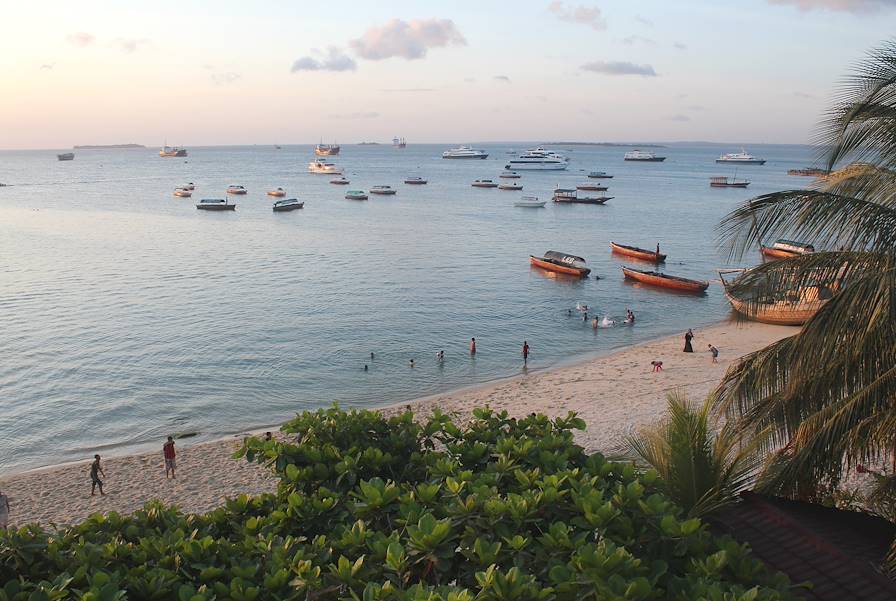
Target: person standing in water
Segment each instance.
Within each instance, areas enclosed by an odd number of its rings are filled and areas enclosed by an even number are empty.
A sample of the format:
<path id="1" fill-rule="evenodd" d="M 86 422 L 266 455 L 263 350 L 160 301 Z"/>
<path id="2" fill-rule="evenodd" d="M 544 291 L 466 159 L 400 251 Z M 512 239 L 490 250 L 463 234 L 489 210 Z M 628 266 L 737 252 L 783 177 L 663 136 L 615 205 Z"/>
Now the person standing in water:
<path id="1" fill-rule="evenodd" d="M 470 354 L 475 356 L 476 352 L 476 340 L 474 336 L 472 339 L 471 337 L 470 348 Z"/>
<path id="2" fill-rule="evenodd" d="M 522 354 L 524 361 L 524 365 L 527 364 L 528 355 L 529 355 L 530 348 L 526 340 L 525 342 L 525 339 L 522 348 Z"/>
<path id="3" fill-rule="evenodd" d="M 104 497 L 103 484 L 99 477 L 100 473 L 104 478 L 105 475 L 100 463 L 100 454 L 94 454 L 94 460 L 91 465 L 90 470 L 90 474 L 92 485 L 91 496 L 94 496 L 96 488 L 99 487 L 100 495 Z"/>
<path id="4" fill-rule="evenodd" d="M 692 343 L 691 342 L 694 337 L 694 335 L 691 329 L 688 329 L 684 337 L 685 341 L 683 352 L 692 353 L 693 351 Z"/>
<path id="5" fill-rule="evenodd" d="M 172 436 L 168 436 L 166 441 L 163 445 L 163 453 L 165 465 L 166 479 L 171 478 L 176 478 L 175 472 L 176 462 L 175 443 Z"/>

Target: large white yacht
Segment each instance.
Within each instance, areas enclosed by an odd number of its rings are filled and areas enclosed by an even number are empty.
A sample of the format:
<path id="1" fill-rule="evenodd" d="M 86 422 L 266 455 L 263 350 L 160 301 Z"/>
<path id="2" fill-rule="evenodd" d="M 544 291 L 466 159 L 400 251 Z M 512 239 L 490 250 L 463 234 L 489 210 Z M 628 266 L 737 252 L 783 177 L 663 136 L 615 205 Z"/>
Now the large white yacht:
<path id="1" fill-rule="evenodd" d="M 720 163 L 755 164 L 760 165 L 765 164 L 766 160 L 758 158 L 748 153 L 742 148 L 740 153 L 729 153 L 721 155 L 715 162 Z"/>
<path id="2" fill-rule="evenodd" d="M 652 152 L 641 151 L 636 149 L 626 153 L 624 156 L 624 161 L 634 161 L 657 162 L 665 161 L 666 157 L 657 156 Z"/>
<path id="3" fill-rule="evenodd" d="M 511 160 L 505 165 L 505 169 L 510 171 L 525 170 L 565 170 L 568 166 L 568 159 L 552 151 L 539 147 L 527 151 L 516 158 Z"/>
<path id="4" fill-rule="evenodd" d="M 342 169 L 333 163 L 328 162 L 321 158 L 309 162 L 308 167 L 308 171 L 312 173 L 325 174 L 342 174 Z"/>
<path id="5" fill-rule="evenodd" d="M 447 159 L 486 159 L 489 153 L 467 146 L 460 146 L 460 147 L 448 150 L 442 153 L 442 158 Z"/>

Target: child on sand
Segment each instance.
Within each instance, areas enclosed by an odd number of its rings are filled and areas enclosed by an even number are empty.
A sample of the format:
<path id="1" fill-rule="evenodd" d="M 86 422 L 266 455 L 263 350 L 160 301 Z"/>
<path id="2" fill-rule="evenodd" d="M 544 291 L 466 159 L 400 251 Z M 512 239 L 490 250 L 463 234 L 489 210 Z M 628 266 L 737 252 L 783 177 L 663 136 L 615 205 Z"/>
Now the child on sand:
<path id="1" fill-rule="evenodd" d="M 655 360 L 650 362 L 653 367 L 653 372 L 660 372 L 664 369 L 662 367 L 664 362 Z"/>
<path id="2" fill-rule="evenodd" d="M 708 345 L 709 350 L 712 355 L 712 363 L 718 363 L 718 360 L 719 350 L 711 344 Z"/>

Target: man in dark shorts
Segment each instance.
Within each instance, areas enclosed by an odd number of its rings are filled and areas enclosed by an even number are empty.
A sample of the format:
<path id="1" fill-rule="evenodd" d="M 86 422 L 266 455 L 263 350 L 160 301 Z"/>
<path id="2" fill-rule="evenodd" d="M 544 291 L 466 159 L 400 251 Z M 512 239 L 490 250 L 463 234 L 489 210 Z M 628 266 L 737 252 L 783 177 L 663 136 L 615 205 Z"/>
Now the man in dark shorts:
<path id="1" fill-rule="evenodd" d="M 163 445 L 163 453 L 165 462 L 166 478 L 176 478 L 175 472 L 176 464 L 175 442 L 171 436 L 167 436 L 167 441 Z"/>
<path id="2" fill-rule="evenodd" d="M 100 473 L 104 478 L 105 476 L 100 463 L 100 454 L 94 454 L 94 460 L 91 465 L 90 470 L 90 474 L 92 485 L 91 496 L 94 496 L 96 488 L 99 487 L 100 495 L 104 496 L 103 487 L 103 483 L 99 478 Z"/>

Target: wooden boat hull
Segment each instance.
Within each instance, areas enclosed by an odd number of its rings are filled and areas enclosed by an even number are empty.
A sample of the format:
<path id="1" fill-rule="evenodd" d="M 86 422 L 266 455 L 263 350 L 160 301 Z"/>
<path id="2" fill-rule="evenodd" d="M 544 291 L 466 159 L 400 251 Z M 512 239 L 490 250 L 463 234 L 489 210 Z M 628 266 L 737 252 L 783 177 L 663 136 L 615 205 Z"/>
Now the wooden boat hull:
<path id="1" fill-rule="evenodd" d="M 333 179 L 335 180 L 330 180 L 329 184 L 340 185 L 346 185 L 350 184 L 350 180 L 339 180 Z"/>
<path id="2" fill-rule="evenodd" d="M 267 194 L 268 196 L 277 197 L 283 197 L 285 196 L 285 192 L 268 191 Z"/>
<path id="3" fill-rule="evenodd" d="M 663 254 L 658 254 L 654 251 L 618 244 L 614 242 L 611 242 L 611 250 L 615 253 L 646 261 L 657 263 L 665 261 L 667 255 Z"/>
<path id="4" fill-rule="evenodd" d="M 523 186 L 519 185 L 500 185 L 499 184 L 498 189 L 503 190 L 516 191 L 523 190 Z"/>
<path id="5" fill-rule="evenodd" d="M 472 187 L 483 188 L 497 188 L 499 184 L 493 183 L 487 183 L 489 184 L 481 183 L 475 183 L 471 184 Z"/>
<path id="6" fill-rule="evenodd" d="M 347 195 L 346 194 L 345 199 L 350 200 L 357 200 L 359 201 L 364 200 L 368 200 L 368 196 L 366 195 Z"/>
<path id="7" fill-rule="evenodd" d="M 229 190 L 228 189 L 227 194 L 236 195 L 244 195 L 248 192 L 245 190 Z"/>
<path id="8" fill-rule="evenodd" d="M 235 204 L 217 205 L 202 205 L 200 204 L 195 207 L 200 210 L 217 211 L 235 210 L 236 206 Z"/>
<path id="9" fill-rule="evenodd" d="M 615 177 L 612 175 L 593 175 L 589 174 L 587 177 L 591 179 L 609 179 Z"/>
<path id="10" fill-rule="evenodd" d="M 382 195 L 395 195 L 397 191 L 393 190 L 371 190 L 370 189 L 369 194 Z"/>
<path id="11" fill-rule="evenodd" d="M 632 269 L 623 266 L 622 270 L 626 278 L 632 279 L 639 282 L 653 286 L 684 292 L 699 293 L 705 292 L 710 283 L 705 281 L 692 280 L 685 278 Z"/>
<path id="12" fill-rule="evenodd" d="M 784 259 L 799 256 L 802 254 L 787 250 L 764 246 L 760 246 L 760 253 L 765 257 L 771 259 Z"/>
<path id="13" fill-rule="evenodd" d="M 585 277 L 590 273 L 590 269 L 584 268 L 585 269 L 561 265 L 530 255 L 530 264 L 543 269 L 554 272 L 579 277 Z"/>
<path id="14" fill-rule="evenodd" d="M 604 191 L 608 190 L 608 186 L 594 185 L 585 184 L 581 184 L 576 186 L 576 190 L 589 191 Z"/>
<path id="15" fill-rule="evenodd" d="M 666 160 L 666 157 L 654 157 L 652 158 L 624 158 L 625 161 L 638 162 L 662 162 Z"/>
<path id="16" fill-rule="evenodd" d="M 188 191 L 184 191 L 186 192 L 175 192 L 174 195 L 176 197 L 182 197 L 187 198 L 192 196 L 192 193 Z"/>
<path id="17" fill-rule="evenodd" d="M 709 187 L 730 188 L 746 188 L 750 182 L 721 183 L 711 182 Z"/>
<path id="18" fill-rule="evenodd" d="M 613 197 L 587 198 L 579 198 L 557 197 L 553 197 L 553 202 L 561 204 L 575 204 L 598 205 L 603 205 Z"/>
<path id="19" fill-rule="evenodd" d="M 422 185 L 427 184 L 427 180 L 405 180 L 404 183 L 410 185 Z"/>
<path id="20" fill-rule="evenodd" d="M 774 303 L 764 306 L 753 306 L 748 302 L 736 298 L 726 292 L 726 296 L 734 310 L 750 320 L 773 325 L 802 325 L 817 313 L 824 303 L 822 302 L 795 305 L 788 303 Z"/>

